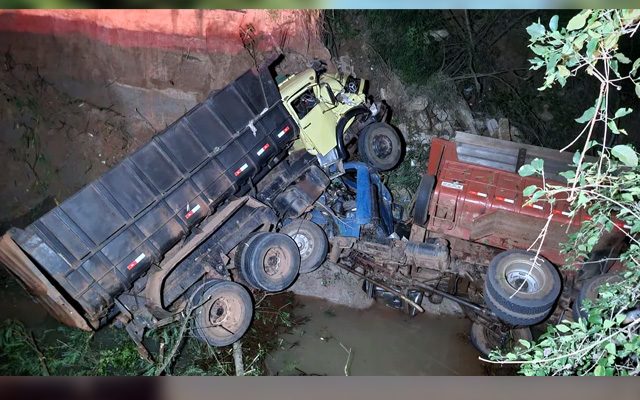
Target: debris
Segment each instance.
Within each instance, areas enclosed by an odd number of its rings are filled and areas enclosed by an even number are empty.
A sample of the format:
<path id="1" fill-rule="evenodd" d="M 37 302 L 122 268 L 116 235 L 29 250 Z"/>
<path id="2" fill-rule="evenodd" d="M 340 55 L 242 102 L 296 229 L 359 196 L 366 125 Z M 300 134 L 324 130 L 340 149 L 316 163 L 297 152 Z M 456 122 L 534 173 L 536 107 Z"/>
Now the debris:
<path id="1" fill-rule="evenodd" d="M 244 376 L 245 374 L 243 359 L 242 344 L 240 339 L 233 344 L 233 354 L 234 362 L 235 366 L 236 376 Z"/>

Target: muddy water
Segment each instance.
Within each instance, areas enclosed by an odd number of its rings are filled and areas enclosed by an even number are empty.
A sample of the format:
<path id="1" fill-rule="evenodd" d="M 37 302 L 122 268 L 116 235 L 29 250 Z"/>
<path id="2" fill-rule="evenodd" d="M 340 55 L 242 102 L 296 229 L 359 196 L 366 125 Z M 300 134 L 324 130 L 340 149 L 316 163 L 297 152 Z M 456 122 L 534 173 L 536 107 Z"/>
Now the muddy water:
<path id="1" fill-rule="evenodd" d="M 295 314 L 307 317 L 309 321 L 298 326 L 290 333 L 282 335 L 279 349 L 267 357 L 268 371 L 274 375 L 298 375 L 302 374 L 343 375 L 348 354 L 341 345 L 352 351 L 348 369 L 349 375 L 483 375 L 485 370 L 478 359 L 479 354 L 468 341 L 470 321 L 462 318 L 421 315 L 411 318 L 400 312 L 378 304 L 366 310 L 358 310 L 334 305 L 318 299 L 298 297 L 302 307 Z"/>

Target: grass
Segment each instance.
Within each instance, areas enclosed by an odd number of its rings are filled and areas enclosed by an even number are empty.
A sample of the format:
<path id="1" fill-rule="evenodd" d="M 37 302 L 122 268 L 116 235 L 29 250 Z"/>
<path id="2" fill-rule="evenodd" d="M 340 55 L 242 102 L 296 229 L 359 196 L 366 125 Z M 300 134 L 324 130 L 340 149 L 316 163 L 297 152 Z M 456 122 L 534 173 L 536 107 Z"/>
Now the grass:
<path id="1" fill-rule="evenodd" d="M 155 363 L 148 362 L 141 358 L 134 343 L 124 330 L 106 326 L 95 334 L 63 326 L 37 333 L 31 331 L 18 320 L 5 320 L 0 325 L 0 375 L 58 375 L 69 376 L 154 375 L 158 373 L 164 357 L 168 355 L 173 346 L 180 346 L 175 359 L 163 373 L 170 375 L 213 375 L 217 376 L 236 375 L 232 346 L 215 348 L 199 341 L 187 334 L 184 338 L 179 338 L 180 322 L 148 333 L 145 338 L 145 342 L 152 353 Z M 277 337 L 280 332 L 287 331 L 304 321 L 295 319 L 291 313 L 295 306 L 290 295 L 267 296 L 257 307 L 251 328 L 242 339 L 245 375 L 265 375 L 264 361 L 267 355 L 277 344 Z"/>

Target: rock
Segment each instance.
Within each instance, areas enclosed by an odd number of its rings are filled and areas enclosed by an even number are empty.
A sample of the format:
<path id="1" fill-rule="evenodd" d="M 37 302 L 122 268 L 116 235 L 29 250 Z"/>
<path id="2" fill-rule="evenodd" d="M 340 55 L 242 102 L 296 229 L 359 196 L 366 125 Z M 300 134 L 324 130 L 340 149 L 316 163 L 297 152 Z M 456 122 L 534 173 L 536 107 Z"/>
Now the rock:
<path id="1" fill-rule="evenodd" d="M 448 120 L 449 118 L 449 114 L 443 109 L 437 106 L 432 107 L 432 111 L 435 116 L 439 121 L 443 122 Z"/>
<path id="2" fill-rule="evenodd" d="M 290 290 L 296 294 L 320 298 L 324 299 L 333 303 L 359 309 L 365 309 L 372 305 L 374 300 L 368 297 L 362 289 L 362 279 L 339 268 L 328 263 L 326 263 L 316 271 L 306 274 L 301 274 L 293 285 Z"/>
<path id="3" fill-rule="evenodd" d="M 351 75 L 355 76 L 355 71 L 352 59 L 348 56 L 339 56 L 338 62 L 337 60 L 336 65 L 338 71 L 344 74 Z"/>
<path id="4" fill-rule="evenodd" d="M 416 124 L 418 129 L 422 130 L 426 130 L 428 131 L 433 129 L 432 123 L 430 119 L 428 117 L 426 113 L 420 113 L 416 115 L 414 120 Z"/>
<path id="5" fill-rule="evenodd" d="M 440 29 L 438 30 L 432 30 L 428 32 L 428 35 L 432 37 L 435 41 L 441 41 L 445 39 L 449 36 L 449 32 L 445 29 Z"/>
<path id="6" fill-rule="evenodd" d="M 402 188 L 392 193 L 395 204 L 396 203 L 406 208 L 410 205 L 412 200 L 412 196 L 410 192 L 406 188 Z"/>
<path id="7" fill-rule="evenodd" d="M 521 131 L 516 127 L 515 126 L 511 126 L 510 128 L 510 132 L 511 140 L 515 142 L 521 143 L 525 143 L 527 142 L 525 137 Z"/>
<path id="8" fill-rule="evenodd" d="M 429 104 L 429 99 L 423 96 L 414 96 L 413 99 L 406 104 L 406 110 L 410 112 L 423 111 L 426 109 Z"/>
<path id="9" fill-rule="evenodd" d="M 440 304 L 434 304 L 429 301 L 427 295 L 422 299 L 421 305 L 425 309 L 425 313 L 440 316 L 444 315 L 457 316 L 464 316 L 464 312 L 460 305 L 457 303 L 448 299 L 444 298 Z"/>
<path id="10" fill-rule="evenodd" d="M 403 136 L 403 137 L 405 140 L 405 142 L 408 142 L 410 137 L 408 130 L 408 127 L 406 123 L 401 123 L 397 125 L 398 130 L 400 131 Z"/>
<path id="11" fill-rule="evenodd" d="M 498 130 L 499 126 L 497 120 L 493 118 L 489 119 L 487 119 L 485 123 L 488 135 L 489 136 L 493 138 L 499 137 L 498 136 Z"/>
<path id="12" fill-rule="evenodd" d="M 445 122 L 436 123 L 434 126 L 434 130 L 440 132 L 445 132 L 449 134 L 453 134 L 455 131 L 450 121 L 443 121 Z"/>
<path id="13" fill-rule="evenodd" d="M 499 121 L 498 134 L 498 138 L 502 140 L 506 140 L 510 141 L 511 140 L 510 131 L 510 127 L 509 120 L 506 118 L 501 118 Z"/>
<path id="14" fill-rule="evenodd" d="M 464 99 L 460 98 L 457 102 L 454 110 L 455 119 L 460 125 L 462 129 L 470 133 L 475 134 L 479 134 L 475 126 L 474 119 L 473 115 L 469 106 Z"/>

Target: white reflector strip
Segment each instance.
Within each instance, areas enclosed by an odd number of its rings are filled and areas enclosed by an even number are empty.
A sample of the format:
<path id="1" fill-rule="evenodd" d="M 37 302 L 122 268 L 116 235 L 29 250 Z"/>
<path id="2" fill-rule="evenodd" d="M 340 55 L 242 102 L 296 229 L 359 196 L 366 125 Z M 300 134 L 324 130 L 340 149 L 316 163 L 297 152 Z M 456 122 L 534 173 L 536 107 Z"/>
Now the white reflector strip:
<path id="1" fill-rule="evenodd" d="M 533 205 L 532 206 L 532 207 L 540 210 L 543 210 L 543 206 L 542 206 L 535 204 Z"/>
<path id="2" fill-rule="evenodd" d="M 463 189 L 463 185 L 457 182 L 453 182 L 443 181 L 442 184 L 443 187 L 445 187 L 457 190 L 461 190 Z"/>
<path id="3" fill-rule="evenodd" d="M 145 258 L 145 254 L 143 253 L 141 253 L 138 257 L 127 266 L 127 269 L 130 270 L 132 269 Z"/>
<path id="4" fill-rule="evenodd" d="M 238 170 L 237 169 L 234 173 L 235 176 L 238 176 L 244 171 L 248 168 L 248 164 L 244 163 Z"/>

